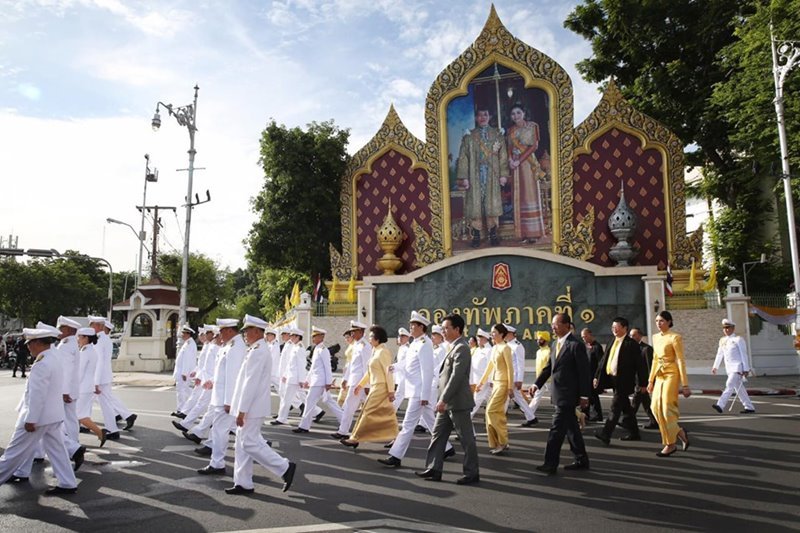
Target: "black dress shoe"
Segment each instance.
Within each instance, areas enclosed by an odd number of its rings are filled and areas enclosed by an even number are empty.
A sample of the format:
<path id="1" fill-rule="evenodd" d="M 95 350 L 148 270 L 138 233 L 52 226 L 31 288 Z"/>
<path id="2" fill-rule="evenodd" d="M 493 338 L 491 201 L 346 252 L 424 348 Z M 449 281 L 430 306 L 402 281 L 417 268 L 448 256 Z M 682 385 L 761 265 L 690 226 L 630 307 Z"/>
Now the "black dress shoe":
<path id="1" fill-rule="evenodd" d="M 117 414 L 115 417 L 115 421 L 118 422 L 122 420 L 123 419 L 121 415 Z"/>
<path id="2" fill-rule="evenodd" d="M 73 471 L 77 471 L 84 462 L 84 457 L 86 450 L 86 446 L 80 446 L 72 455 L 71 459 L 74 463 Z"/>
<path id="3" fill-rule="evenodd" d="M 42 457 L 38 457 L 33 459 L 33 463 L 38 464 L 40 464 L 44 462 L 46 460 Z"/>
<path id="4" fill-rule="evenodd" d="M 126 418 L 126 426 L 122 429 L 124 430 L 128 430 L 132 429 L 138 416 L 136 414 L 132 414 Z"/>
<path id="5" fill-rule="evenodd" d="M 186 430 L 185 429 L 182 433 L 185 438 L 197 444 L 201 444 L 202 440 L 201 438 L 194 434 L 190 433 Z"/>
<path id="6" fill-rule="evenodd" d="M 651 422 L 646 425 L 643 425 L 642 428 L 645 429 L 659 429 L 659 427 L 657 423 L 655 422 Z"/>
<path id="7" fill-rule="evenodd" d="M 464 485 L 475 484 L 479 482 L 480 478 L 476 475 L 477 476 L 463 476 L 459 478 L 456 480 L 456 484 L 460 485 Z"/>
<path id="8" fill-rule="evenodd" d="M 753 414 L 756 412 L 755 409 L 745 409 L 740 411 L 740 414 Z"/>
<path id="9" fill-rule="evenodd" d="M 224 489 L 225 493 L 231 495 L 237 495 L 250 494 L 254 493 L 254 488 L 247 489 L 239 485 L 235 485 L 232 487 Z"/>
<path id="10" fill-rule="evenodd" d="M 341 434 L 337 432 L 333 433 L 329 435 L 334 439 L 338 440 L 347 439 L 349 438 L 349 435 Z"/>
<path id="11" fill-rule="evenodd" d="M 202 475 L 225 475 L 226 471 L 224 467 L 220 468 L 214 468 L 210 466 L 207 466 L 203 468 L 196 471 Z"/>
<path id="12" fill-rule="evenodd" d="M 296 469 L 296 464 L 290 461 L 286 472 L 282 476 L 282 480 L 285 482 L 282 488 L 282 492 L 287 492 L 292 484 Z"/>
<path id="13" fill-rule="evenodd" d="M 178 422 L 173 420 L 171 423 L 177 430 L 183 433 L 188 432 L 189 428 L 184 427 L 181 423 Z"/>
<path id="14" fill-rule="evenodd" d="M 426 433 L 427 431 L 427 430 L 424 426 L 420 425 L 417 425 L 414 430 L 414 433 Z"/>
<path id="15" fill-rule="evenodd" d="M 712 407 L 716 412 L 721 414 L 723 411 L 721 407 L 715 403 L 711 405 L 713 406 Z"/>
<path id="16" fill-rule="evenodd" d="M 427 469 L 420 472 L 415 472 L 415 475 L 421 478 L 431 481 L 441 481 L 442 473 L 439 471 L 431 469 Z"/>
<path id="17" fill-rule="evenodd" d="M 47 496 L 65 495 L 69 495 L 77 493 L 77 487 L 67 488 L 56 486 L 50 488 L 46 490 L 44 494 Z"/>
<path id="18" fill-rule="evenodd" d="M 564 470 L 569 470 L 567 471 L 576 470 L 588 470 L 590 467 L 588 460 L 582 461 L 576 461 L 570 464 L 564 466 Z"/>
<path id="19" fill-rule="evenodd" d="M 181 419 L 185 419 L 187 416 L 187 414 L 180 412 L 178 412 L 177 415 L 177 417 Z"/>
<path id="20" fill-rule="evenodd" d="M 389 455 L 388 457 L 384 458 L 378 459 L 378 462 L 386 466 L 397 468 L 401 467 L 401 460 L 393 456 Z"/>
<path id="21" fill-rule="evenodd" d="M 107 440 L 107 434 L 105 433 L 101 433 L 100 442 L 99 447 L 102 448 L 106 442 Z"/>
<path id="22" fill-rule="evenodd" d="M 91 433 L 91 429 L 90 431 L 88 428 L 81 426 L 80 425 L 79 432 L 80 433 L 87 434 Z"/>
<path id="23" fill-rule="evenodd" d="M 324 410 L 314 417 L 314 422 L 319 423 L 326 413 Z"/>
<path id="24" fill-rule="evenodd" d="M 603 442 L 606 446 L 610 445 L 610 438 L 603 433 L 603 432 L 599 430 L 594 433 L 595 438 Z"/>
<path id="25" fill-rule="evenodd" d="M 309 433 L 309 430 L 301 428 L 302 427 L 298 427 L 294 429 L 291 432 L 300 434 L 301 433 Z"/>
<path id="26" fill-rule="evenodd" d="M 270 425 L 276 426 L 280 425 L 284 425 L 286 423 L 276 420 L 272 420 L 271 422 L 270 420 Z"/>
<path id="27" fill-rule="evenodd" d="M 304 413 L 305 407 L 304 403 L 303 405 L 302 403 L 299 407 L 300 416 L 302 417 Z"/>
<path id="28" fill-rule="evenodd" d="M 356 441 L 351 441 L 348 439 L 343 438 L 340 441 L 341 444 L 347 447 L 353 448 L 354 450 L 358 448 L 360 442 Z"/>
<path id="29" fill-rule="evenodd" d="M 625 441 L 641 441 L 641 436 L 637 434 L 628 434 L 621 437 L 620 440 Z"/>
<path id="30" fill-rule="evenodd" d="M 180 418 L 180 414 L 182 414 L 178 411 L 174 411 L 170 413 L 170 416 Z"/>
<path id="31" fill-rule="evenodd" d="M 390 449 L 393 446 L 394 442 L 394 440 L 392 440 L 392 441 L 384 445 L 385 450 L 386 449 Z"/>
<path id="32" fill-rule="evenodd" d="M 545 464 L 539 466 L 538 467 L 537 465 L 536 470 L 545 474 L 549 476 L 554 475 L 555 475 L 557 471 L 557 467 Z"/>
<path id="33" fill-rule="evenodd" d="M 531 427 L 537 424 L 538 424 L 538 420 L 535 416 L 532 420 L 528 420 L 520 424 L 520 427 Z"/>
<path id="34" fill-rule="evenodd" d="M 456 455 L 456 452 L 454 448 L 450 448 L 450 449 L 445 451 L 444 456 L 443 458 L 446 459 L 452 457 Z"/>
<path id="35" fill-rule="evenodd" d="M 212 455 L 212 448 L 211 448 L 207 446 L 200 446 L 202 447 L 195 448 L 194 451 L 197 455 L 201 456 L 208 457 Z"/>
<path id="36" fill-rule="evenodd" d="M 102 431 L 107 441 L 108 440 L 119 440 L 120 436 L 120 435 L 119 431 L 114 432 L 110 432 L 106 429 L 103 429 Z"/>
<path id="37" fill-rule="evenodd" d="M 30 478 L 26 477 L 13 475 L 6 481 L 9 483 L 21 483 L 28 482 Z"/>

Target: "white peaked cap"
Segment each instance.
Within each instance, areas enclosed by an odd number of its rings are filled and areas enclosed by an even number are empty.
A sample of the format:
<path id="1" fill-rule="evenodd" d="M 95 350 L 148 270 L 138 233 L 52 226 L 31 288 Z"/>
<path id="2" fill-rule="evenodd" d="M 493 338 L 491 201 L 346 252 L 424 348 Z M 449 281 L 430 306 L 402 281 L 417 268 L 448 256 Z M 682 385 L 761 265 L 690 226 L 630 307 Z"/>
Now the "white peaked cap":
<path id="1" fill-rule="evenodd" d="M 441 326 L 437 324 L 432 327 L 432 333 L 436 334 L 443 335 L 443 330 Z"/>
<path id="2" fill-rule="evenodd" d="M 477 332 L 476 336 L 481 337 L 483 337 L 487 339 L 491 339 L 491 337 L 490 333 L 484 330 L 479 328 Z"/>
<path id="3" fill-rule="evenodd" d="M 216 325 L 221 328 L 231 327 L 235 328 L 238 327 L 239 321 L 238 319 L 228 318 L 218 318 L 216 321 Z"/>
<path id="4" fill-rule="evenodd" d="M 409 321 L 410 322 L 416 322 L 425 325 L 426 327 L 430 325 L 430 320 L 426 319 L 426 318 L 416 311 L 412 311 Z"/>
<path id="5" fill-rule="evenodd" d="M 324 329 L 320 328 L 316 326 L 312 326 L 312 335 L 323 334 L 321 335 L 326 335 L 327 333 L 328 332 Z"/>
<path id="6" fill-rule="evenodd" d="M 23 334 L 26 340 L 31 340 L 52 337 L 56 338 L 61 334 L 55 327 L 39 322 L 36 328 L 23 328 Z"/>
<path id="7" fill-rule="evenodd" d="M 64 316 L 59 316 L 57 320 L 56 327 L 67 326 L 76 329 L 76 330 L 82 328 L 81 324 L 74 320 Z"/>
<path id="8" fill-rule="evenodd" d="M 182 326 L 181 331 L 193 334 L 195 333 L 195 329 L 194 331 L 188 324 Z"/>
<path id="9" fill-rule="evenodd" d="M 508 324 L 504 324 L 505 327 L 509 333 L 516 333 L 516 328 Z"/>
<path id="10" fill-rule="evenodd" d="M 410 336 L 410 332 L 405 328 L 404 327 L 400 327 L 398 330 L 398 336 Z"/>
<path id="11" fill-rule="evenodd" d="M 93 316 L 91 315 L 87 317 L 89 324 L 98 323 L 106 324 L 105 323 L 106 320 L 105 317 L 99 316 Z"/>
<path id="12" fill-rule="evenodd" d="M 250 327 L 253 327 L 259 329 L 266 330 L 269 325 L 266 321 L 258 317 L 246 314 L 244 320 L 243 329 Z"/>
<path id="13" fill-rule="evenodd" d="M 95 330 L 93 328 L 87 327 L 82 327 L 77 330 L 77 335 L 87 336 L 95 336 L 96 334 Z"/>

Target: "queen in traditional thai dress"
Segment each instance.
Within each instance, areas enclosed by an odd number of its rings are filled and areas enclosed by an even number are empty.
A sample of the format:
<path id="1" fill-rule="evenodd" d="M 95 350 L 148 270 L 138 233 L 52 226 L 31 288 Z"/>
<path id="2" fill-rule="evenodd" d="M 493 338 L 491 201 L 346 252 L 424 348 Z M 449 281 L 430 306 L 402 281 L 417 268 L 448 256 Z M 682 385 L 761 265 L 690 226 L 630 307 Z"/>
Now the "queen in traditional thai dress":
<path id="1" fill-rule="evenodd" d="M 509 167 L 511 172 L 515 198 L 514 205 L 514 216 L 517 235 L 523 243 L 532 243 L 545 235 L 545 225 L 542 204 L 542 197 L 538 180 L 546 175 L 536 156 L 540 138 L 539 125 L 535 122 L 526 120 L 526 113 L 520 104 L 515 104 L 511 110 L 510 116 L 513 124 L 509 129 L 507 135 L 508 159 Z"/>

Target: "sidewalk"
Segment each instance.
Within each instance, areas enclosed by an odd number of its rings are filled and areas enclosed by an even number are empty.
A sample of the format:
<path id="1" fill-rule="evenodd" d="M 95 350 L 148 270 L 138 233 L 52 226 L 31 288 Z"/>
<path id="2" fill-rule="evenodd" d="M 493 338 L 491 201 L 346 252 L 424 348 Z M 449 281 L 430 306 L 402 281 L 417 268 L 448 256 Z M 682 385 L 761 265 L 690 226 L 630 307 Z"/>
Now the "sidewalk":
<path id="1" fill-rule="evenodd" d="M 753 396 L 768 395 L 777 395 L 796 396 L 800 387 L 800 375 L 790 375 L 788 376 L 773 376 L 751 377 L 747 379 L 747 393 Z M 716 375 L 710 374 L 710 365 L 703 361 L 691 360 L 686 362 L 689 375 L 689 383 L 693 393 L 698 394 L 719 395 L 724 388 L 727 377 L 725 373 L 721 372 Z M 114 375 L 114 384 L 141 387 L 167 387 L 175 385 L 171 373 L 117 372 Z M 533 367 L 532 362 L 526 361 L 526 383 L 531 383 L 533 379 Z M 337 387 L 341 380 L 341 374 L 337 372 L 334 376 Z"/>

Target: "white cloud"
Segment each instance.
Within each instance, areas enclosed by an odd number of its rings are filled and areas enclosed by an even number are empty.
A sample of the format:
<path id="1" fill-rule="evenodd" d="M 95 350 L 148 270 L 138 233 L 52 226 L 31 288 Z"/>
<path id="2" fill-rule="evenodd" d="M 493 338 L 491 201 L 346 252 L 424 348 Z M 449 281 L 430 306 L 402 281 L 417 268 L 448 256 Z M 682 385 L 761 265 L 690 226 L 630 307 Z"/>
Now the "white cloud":
<path id="1" fill-rule="evenodd" d="M 21 95 L 29 100 L 36 101 L 41 98 L 41 90 L 37 86 L 27 83 L 22 83 L 17 86 L 17 90 Z"/>

